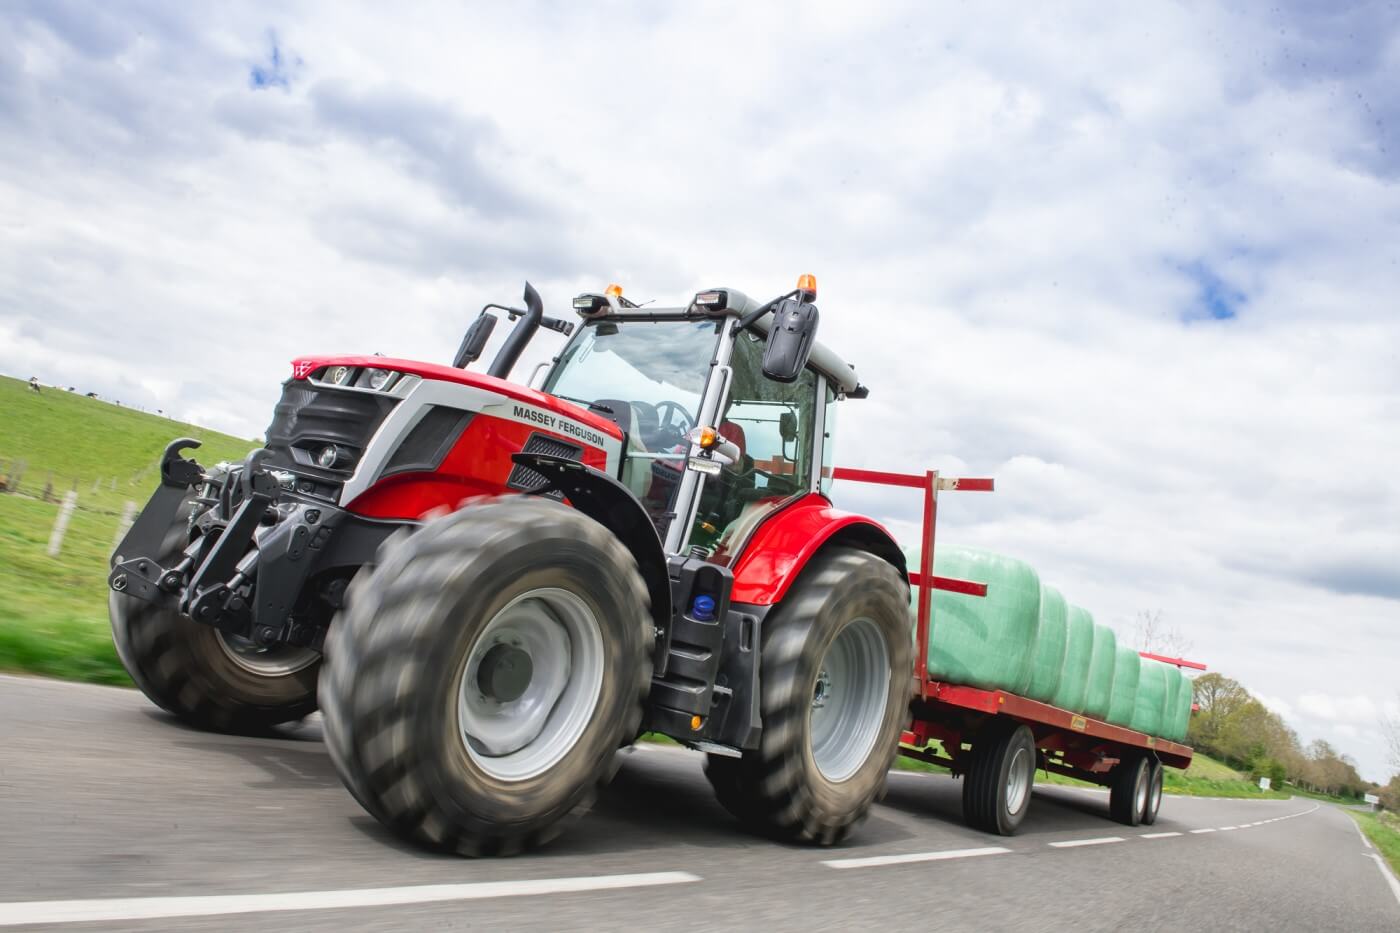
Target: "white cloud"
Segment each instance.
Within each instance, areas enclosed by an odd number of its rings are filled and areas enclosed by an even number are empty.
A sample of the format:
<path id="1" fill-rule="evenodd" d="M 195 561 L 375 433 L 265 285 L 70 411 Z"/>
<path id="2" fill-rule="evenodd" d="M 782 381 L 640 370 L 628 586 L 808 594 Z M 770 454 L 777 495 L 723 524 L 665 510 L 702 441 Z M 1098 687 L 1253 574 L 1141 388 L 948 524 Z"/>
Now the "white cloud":
<path id="1" fill-rule="evenodd" d="M 1309 693 L 1298 697 L 1298 707 L 1305 714 L 1330 722 L 1375 724 L 1379 716 L 1380 709 L 1377 703 L 1367 696 L 1361 695 L 1333 695 Z"/>
<path id="2" fill-rule="evenodd" d="M 939 511 L 944 537 L 1024 555 L 1074 600 L 1123 628 L 1139 609 L 1161 609 L 1210 665 L 1328 725 L 1300 696 L 1387 695 L 1400 649 L 1400 446 L 1399 189 L 1400 43 L 1391 13 L 1149 6 L 1115 18 L 1098 5 L 949 11 L 917 4 L 866 9 L 703 4 L 609 9 L 422 6 L 409 18 L 340 3 L 279 8 L 79 7 L 47 2 L 0 11 L 0 189 L 0 370 L 80 386 L 251 436 L 262 431 L 292 355 L 358 349 L 445 360 L 481 303 L 516 300 L 528 275 L 554 308 L 582 289 L 622 280 L 631 296 L 674 300 L 717 281 L 772 295 L 809 270 L 822 281 L 823 338 L 859 365 L 873 395 L 841 412 L 840 460 L 851 465 L 997 475 L 998 494 L 946 496 Z M 908 533 L 915 500 L 843 488 L 841 504 L 869 509 Z M 257 89 L 252 70 L 269 68 L 274 35 L 285 79 Z M 1380 753 L 1338 741 L 1380 778 Z M 801 56 L 773 55 L 775 36 Z"/>

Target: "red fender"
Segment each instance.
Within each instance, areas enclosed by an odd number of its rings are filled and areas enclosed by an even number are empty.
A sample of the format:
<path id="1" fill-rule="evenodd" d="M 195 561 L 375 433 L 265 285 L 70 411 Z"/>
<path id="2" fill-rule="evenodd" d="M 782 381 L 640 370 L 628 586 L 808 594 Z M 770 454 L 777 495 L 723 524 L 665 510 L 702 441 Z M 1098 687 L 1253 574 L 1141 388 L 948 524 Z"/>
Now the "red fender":
<path id="1" fill-rule="evenodd" d="M 840 543 L 870 551 L 887 560 L 905 575 L 905 560 L 893 536 L 879 523 L 866 517 L 838 510 L 822 495 L 811 493 L 764 520 L 733 565 L 734 583 L 731 599 L 735 602 L 758 605 L 770 605 L 780 602 L 813 555 L 829 543 Z"/>

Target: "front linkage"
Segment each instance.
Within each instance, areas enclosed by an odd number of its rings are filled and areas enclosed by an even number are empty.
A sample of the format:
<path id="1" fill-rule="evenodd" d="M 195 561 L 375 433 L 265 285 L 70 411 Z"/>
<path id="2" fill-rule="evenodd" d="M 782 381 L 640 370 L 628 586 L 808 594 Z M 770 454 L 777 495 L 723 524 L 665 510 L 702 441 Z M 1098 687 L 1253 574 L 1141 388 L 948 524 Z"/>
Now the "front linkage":
<path id="1" fill-rule="evenodd" d="M 160 462 L 160 484 L 114 554 L 109 584 L 113 591 L 145 601 L 262 646 L 284 644 L 319 649 L 331 614 L 341 605 L 348 575 L 371 558 L 377 545 L 399 524 L 361 520 L 334 506 L 296 493 L 294 475 L 264 466 L 270 450 L 256 449 L 240 464 L 220 464 L 207 472 L 196 461 L 182 458 L 181 451 L 201 446 L 199 441 L 181 437 L 167 445 Z M 183 548 L 169 556 L 169 535 L 188 510 Z M 320 585 L 307 600 L 307 583 L 315 577 Z"/>

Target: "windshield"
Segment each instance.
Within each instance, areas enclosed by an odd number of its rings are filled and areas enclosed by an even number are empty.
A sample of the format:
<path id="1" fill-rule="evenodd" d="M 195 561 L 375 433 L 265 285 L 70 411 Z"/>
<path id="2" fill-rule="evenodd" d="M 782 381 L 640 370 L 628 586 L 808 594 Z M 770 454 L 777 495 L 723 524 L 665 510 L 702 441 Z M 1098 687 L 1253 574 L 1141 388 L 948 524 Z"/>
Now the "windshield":
<path id="1" fill-rule="evenodd" d="M 674 447 L 683 433 L 693 427 L 715 349 L 718 327 L 716 320 L 700 321 L 623 322 L 607 321 L 586 324 L 578 338 L 567 348 L 544 385 L 545 392 L 587 405 L 615 421 L 630 434 L 636 434 L 647 450 L 655 451 Z"/>
<path id="2" fill-rule="evenodd" d="M 721 321 L 603 321 L 587 323 L 562 355 L 543 386 L 544 392 L 585 405 L 620 425 L 627 438 L 619 479 L 642 501 L 663 536 L 679 486 L 689 445 L 686 435 L 695 426 L 705 385 L 712 368 Z"/>

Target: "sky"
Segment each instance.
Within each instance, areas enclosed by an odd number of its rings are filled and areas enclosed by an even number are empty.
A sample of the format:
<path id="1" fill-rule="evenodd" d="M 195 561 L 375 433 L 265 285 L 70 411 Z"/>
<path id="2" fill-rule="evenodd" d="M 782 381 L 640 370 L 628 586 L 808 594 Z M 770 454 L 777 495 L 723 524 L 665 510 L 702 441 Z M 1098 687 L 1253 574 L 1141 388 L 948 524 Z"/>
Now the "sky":
<path id="1" fill-rule="evenodd" d="M 842 465 L 996 477 L 995 494 L 947 494 L 939 504 L 942 539 L 991 548 L 1032 561 L 1045 580 L 1125 633 L 1139 611 L 1160 611 L 1210 668 L 1240 680 L 1309 740 L 1323 737 L 1355 758 L 1367 779 L 1389 776 L 1376 721 L 1400 708 L 1400 16 L 1396 3 L 1088 4 L 363 4 L 19 3 L 0 7 L 0 372 L 73 386 L 252 438 L 264 430 L 293 356 L 344 350 L 448 362 L 467 323 L 487 301 L 516 302 L 527 277 L 559 312 L 573 295 L 619 281 L 630 298 L 680 304 L 698 289 L 724 284 L 771 297 L 811 271 L 819 281 L 822 340 L 856 365 L 872 395 L 842 404 L 837 459 Z M 837 504 L 881 518 L 904 538 L 916 528 L 918 500 L 899 491 L 836 487 Z M 543 332 L 530 358 L 543 358 L 560 338 Z"/>

